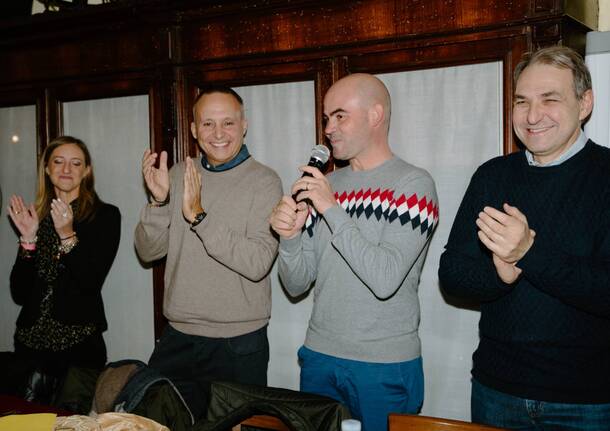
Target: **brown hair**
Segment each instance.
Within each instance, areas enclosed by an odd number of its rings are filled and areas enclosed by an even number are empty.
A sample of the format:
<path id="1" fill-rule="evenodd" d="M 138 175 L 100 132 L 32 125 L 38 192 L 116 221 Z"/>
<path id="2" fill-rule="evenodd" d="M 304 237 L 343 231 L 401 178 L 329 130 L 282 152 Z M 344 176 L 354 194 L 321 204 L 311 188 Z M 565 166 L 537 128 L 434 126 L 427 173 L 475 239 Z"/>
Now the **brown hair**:
<path id="1" fill-rule="evenodd" d="M 534 52 L 529 52 L 523 55 L 521 62 L 516 67 L 514 73 L 514 82 L 516 83 L 521 74 L 525 68 L 531 65 L 538 64 L 550 65 L 559 68 L 567 69 L 571 70 L 573 79 L 573 85 L 576 97 L 580 100 L 586 91 L 592 89 L 591 77 L 590 73 L 580 54 L 570 48 L 562 46 L 550 46 Z"/>
<path id="2" fill-rule="evenodd" d="M 47 216 L 50 212 L 52 199 L 55 199 L 54 187 L 45 169 L 54 150 L 59 147 L 66 144 L 74 144 L 83 152 L 85 165 L 86 167 L 90 167 L 90 172 L 83 178 L 79 188 L 79 195 L 76 200 L 77 202 L 77 209 L 74 216 L 75 220 L 79 222 L 87 220 L 91 218 L 101 203 L 94 187 L 94 181 L 93 168 L 90 154 L 88 148 L 82 140 L 71 136 L 60 136 L 49 143 L 46 147 L 42 155 L 38 168 L 38 187 L 35 205 L 37 214 L 40 220 Z"/>

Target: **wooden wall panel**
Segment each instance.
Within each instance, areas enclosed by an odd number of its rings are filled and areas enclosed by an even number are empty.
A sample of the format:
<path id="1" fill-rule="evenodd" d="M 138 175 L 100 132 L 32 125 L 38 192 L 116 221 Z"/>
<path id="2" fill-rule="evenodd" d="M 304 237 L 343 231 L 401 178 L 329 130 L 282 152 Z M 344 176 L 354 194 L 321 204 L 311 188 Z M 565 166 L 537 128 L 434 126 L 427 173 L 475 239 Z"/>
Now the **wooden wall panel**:
<path id="1" fill-rule="evenodd" d="M 169 51 L 168 40 L 164 32 L 156 32 L 147 27 L 126 28 L 122 26 L 99 29 L 95 32 L 88 31 L 80 35 L 77 23 L 74 36 L 65 36 L 39 34 L 39 39 L 0 44 L 0 62 L 3 66 L 0 70 L 0 84 L 9 85 L 24 82 L 46 81 L 114 73 L 121 71 L 142 70 L 169 61 L 166 55 Z M 36 35 L 36 30 L 32 29 L 32 36 Z M 57 25 L 67 24 L 61 22 Z"/>
<path id="2" fill-rule="evenodd" d="M 521 21 L 532 15 L 529 0 L 502 1 L 496 0 L 413 0 L 401 1 L 377 0 L 378 1 L 291 2 L 291 7 L 277 8 L 260 6 L 255 3 L 229 21 L 223 14 L 204 18 L 191 15 L 182 28 L 184 40 L 190 42 L 183 46 L 182 61 L 209 61 L 220 58 L 273 53 L 286 53 L 304 50 L 323 50 L 340 46 L 347 47 L 364 43 L 390 41 L 436 34 L 448 34 Z"/>

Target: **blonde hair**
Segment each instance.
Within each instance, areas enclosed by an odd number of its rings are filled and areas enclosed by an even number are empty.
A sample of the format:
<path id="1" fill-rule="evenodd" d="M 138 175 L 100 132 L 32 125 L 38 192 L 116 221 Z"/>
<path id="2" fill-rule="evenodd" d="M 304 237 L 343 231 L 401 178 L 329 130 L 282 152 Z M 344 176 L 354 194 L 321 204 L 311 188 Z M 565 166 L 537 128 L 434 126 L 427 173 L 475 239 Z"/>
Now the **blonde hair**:
<path id="1" fill-rule="evenodd" d="M 93 168 L 90 154 L 87 147 L 83 141 L 77 138 L 70 136 L 60 136 L 49 143 L 46 147 L 42 155 L 38 168 L 38 186 L 35 204 L 36 211 L 40 221 L 49 214 L 52 200 L 56 197 L 53 185 L 46 171 L 51 155 L 55 149 L 63 145 L 70 144 L 74 144 L 83 152 L 85 167 L 90 167 L 89 173 L 82 179 L 79 189 L 79 194 L 76 200 L 77 203 L 76 212 L 74 216 L 75 221 L 81 222 L 89 219 L 93 216 L 98 207 L 102 203 L 97 194 L 94 187 L 94 181 Z"/>

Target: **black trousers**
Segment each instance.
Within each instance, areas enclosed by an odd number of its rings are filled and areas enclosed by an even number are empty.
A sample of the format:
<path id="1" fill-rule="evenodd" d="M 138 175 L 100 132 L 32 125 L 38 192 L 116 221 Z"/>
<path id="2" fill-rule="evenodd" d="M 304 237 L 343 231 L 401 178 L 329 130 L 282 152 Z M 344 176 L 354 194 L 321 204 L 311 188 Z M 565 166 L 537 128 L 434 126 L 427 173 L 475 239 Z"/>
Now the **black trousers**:
<path id="1" fill-rule="evenodd" d="M 32 361 L 45 373 L 60 377 L 64 375 L 68 368 L 73 367 L 78 367 L 96 369 L 101 369 L 105 366 L 107 358 L 107 353 L 105 343 L 101 333 L 96 332 L 74 346 L 68 349 L 60 351 L 45 351 L 32 349 L 22 344 L 15 339 L 14 343 L 15 347 L 15 353 L 20 357 L 27 361 Z"/>
<path id="2" fill-rule="evenodd" d="M 156 346 L 149 361 L 149 367 L 156 369 L 173 382 L 185 400 L 197 420 L 205 416 L 208 406 L 210 381 L 226 381 L 267 386 L 267 369 L 269 358 L 269 348 L 266 326 L 254 332 L 230 338 L 212 338 L 185 334 L 176 330 L 168 324 Z"/>
<path id="3" fill-rule="evenodd" d="M 0 393 L 21 397 L 47 405 L 55 404 L 56 398 L 61 390 L 67 373 L 69 369 L 79 368 L 93 372 L 99 372 L 104 366 L 106 362 L 106 349 L 102 333 L 94 333 L 78 344 L 66 350 L 60 351 L 49 351 L 32 349 L 15 340 L 15 352 L 0 352 Z"/>

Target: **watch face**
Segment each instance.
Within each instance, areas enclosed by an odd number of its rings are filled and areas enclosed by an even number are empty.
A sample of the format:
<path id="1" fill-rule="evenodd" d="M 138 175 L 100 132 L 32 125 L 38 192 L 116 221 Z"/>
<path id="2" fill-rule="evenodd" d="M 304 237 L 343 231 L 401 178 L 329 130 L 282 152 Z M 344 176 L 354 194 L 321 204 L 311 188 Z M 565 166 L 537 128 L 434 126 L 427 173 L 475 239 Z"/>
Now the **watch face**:
<path id="1" fill-rule="evenodd" d="M 200 212 L 202 213 L 197 214 L 191 224 L 191 226 L 195 226 L 199 224 L 205 217 L 207 214 L 204 212 Z"/>

